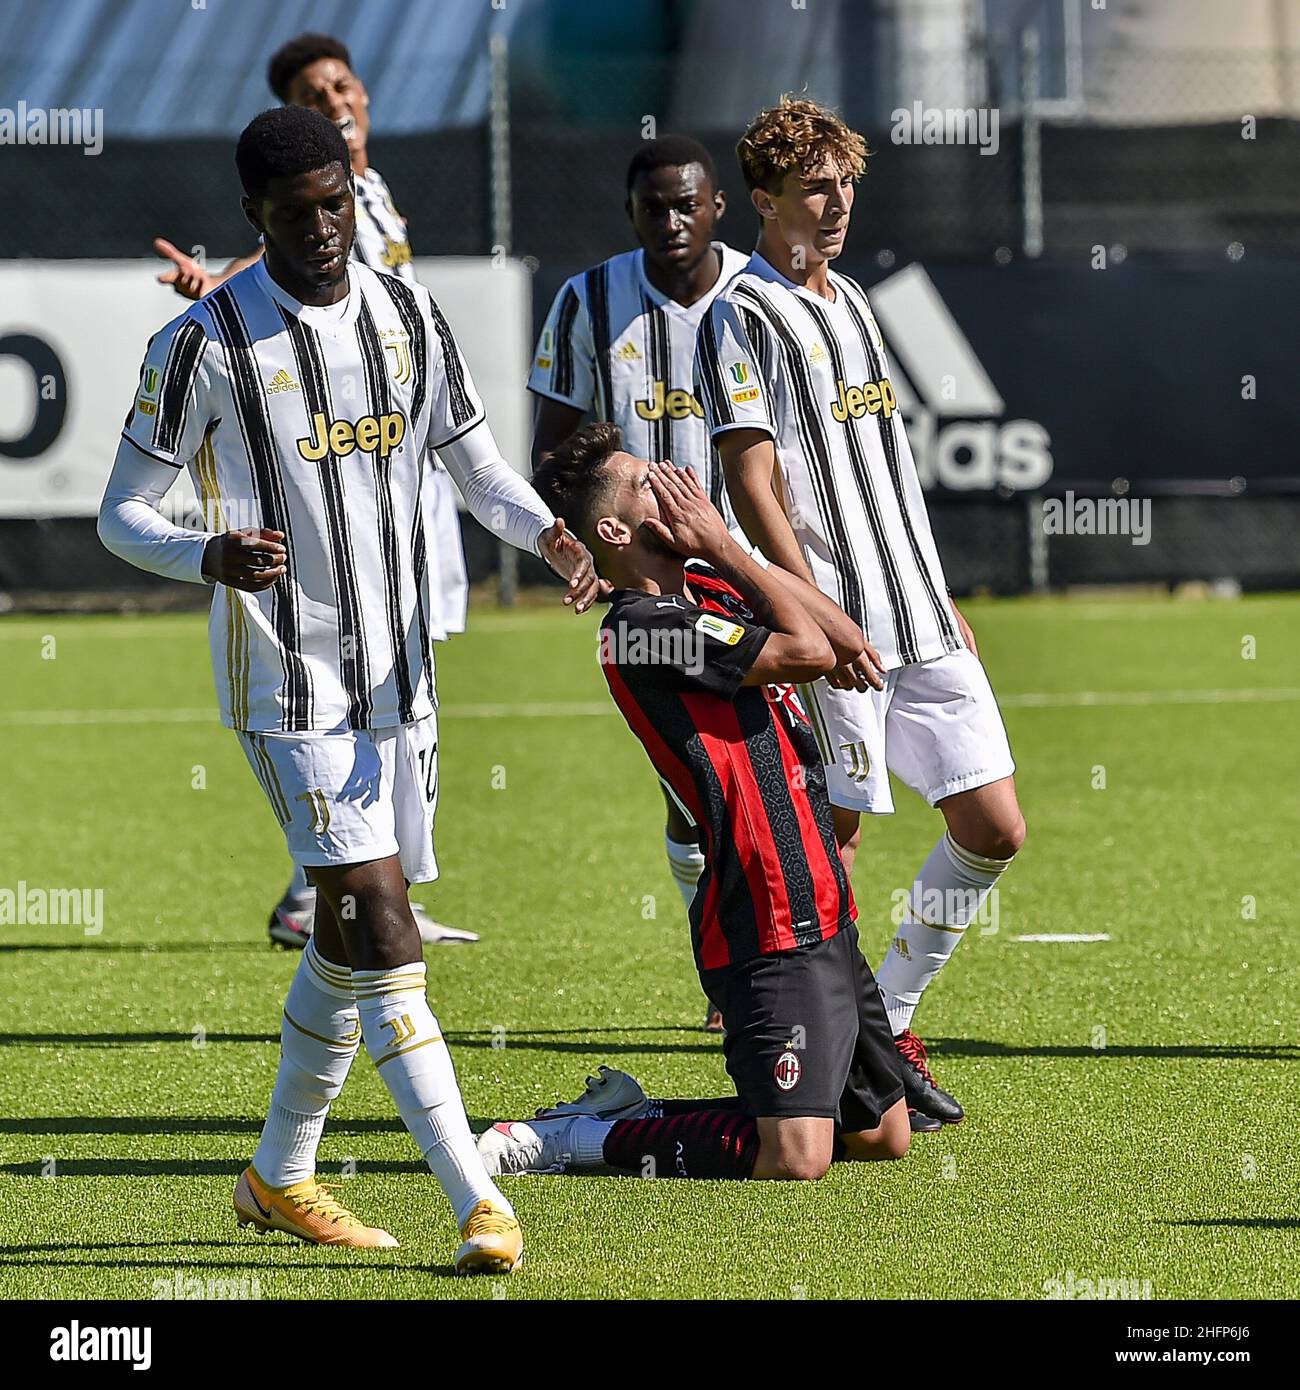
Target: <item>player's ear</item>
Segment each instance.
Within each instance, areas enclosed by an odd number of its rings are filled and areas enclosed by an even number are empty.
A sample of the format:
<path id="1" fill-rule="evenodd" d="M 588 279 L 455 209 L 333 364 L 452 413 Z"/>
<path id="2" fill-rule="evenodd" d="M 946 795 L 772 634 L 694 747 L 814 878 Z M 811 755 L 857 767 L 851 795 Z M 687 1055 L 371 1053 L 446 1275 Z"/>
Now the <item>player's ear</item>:
<path id="1" fill-rule="evenodd" d="M 603 543 L 617 549 L 625 546 L 630 542 L 631 536 L 630 528 L 618 518 L 613 516 L 605 516 L 598 519 L 594 528 L 595 536 Z"/>
<path id="2" fill-rule="evenodd" d="M 715 211 L 715 222 L 721 220 L 725 213 L 727 203 L 725 191 L 719 189 L 714 192 L 713 199 L 713 203 Z"/>
<path id="3" fill-rule="evenodd" d="M 242 195 L 241 200 L 241 207 L 248 222 L 259 234 L 265 234 L 265 227 L 261 217 L 258 204 L 247 195 Z"/>
<path id="4" fill-rule="evenodd" d="M 772 197 L 768 192 L 760 187 L 756 187 L 751 192 L 751 202 L 760 217 L 767 221 L 776 218 L 776 212 Z"/>

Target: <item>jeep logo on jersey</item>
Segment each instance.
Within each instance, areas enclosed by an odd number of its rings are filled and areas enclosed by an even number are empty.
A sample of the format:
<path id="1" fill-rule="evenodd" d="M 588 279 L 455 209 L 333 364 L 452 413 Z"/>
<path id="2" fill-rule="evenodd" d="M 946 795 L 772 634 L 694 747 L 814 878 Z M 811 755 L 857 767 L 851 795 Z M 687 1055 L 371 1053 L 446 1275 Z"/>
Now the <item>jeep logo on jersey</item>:
<path id="1" fill-rule="evenodd" d="M 891 377 L 921 482 L 927 489 L 937 485 L 960 491 L 995 489 L 1033 490 L 1043 486 L 1054 471 L 1048 432 L 1037 420 L 1005 419 L 1006 405 L 923 266 L 913 263 L 874 285 L 869 292 L 873 311 L 885 333 L 892 361 Z"/>
<path id="2" fill-rule="evenodd" d="M 869 381 L 860 386 L 846 386 L 843 381 L 836 380 L 837 396 L 831 407 L 831 413 L 838 423 L 845 423 L 849 418 L 858 419 L 867 414 L 876 414 L 882 411 L 887 420 L 897 407 L 897 399 L 890 378 L 886 377 L 877 383 Z"/>
<path id="3" fill-rule="evenodd" d="M 341 458 L 357 450 L 387 458 L 391 451 L 401 445 L 406 433 L 406 419 L 400 412 L 392 412 L 381 416 L 369 415 L 362 417 L 354 423 L 344 419 L 327 422 L 323 413 L 318 411 L 311 416 L 311 434 L 297 440 L 299 453 L 306 460 L 316 463 L 330 454 Z"/>
<path id="4" fill-rule="evenodd" d="M 702 406 L 691 392 L 676 388 L 669 390 L 663 381 L 655 381 L 650 398 L 635 401 L 636 412 L 639 418 L 649 421 L 661 419 L 666 415 L 672 420 L 681 420 L 693 416 L 703 418 Z"/>

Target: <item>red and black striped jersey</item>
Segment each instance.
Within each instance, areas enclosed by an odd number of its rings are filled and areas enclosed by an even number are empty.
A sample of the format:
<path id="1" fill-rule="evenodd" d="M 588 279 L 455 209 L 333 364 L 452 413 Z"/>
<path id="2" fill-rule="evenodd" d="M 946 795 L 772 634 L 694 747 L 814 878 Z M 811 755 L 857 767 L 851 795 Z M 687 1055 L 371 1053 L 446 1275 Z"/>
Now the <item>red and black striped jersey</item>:
<path id="1" fill-rule="evenodd" d="M 808 720 L 789 687 L 743 685 L 770 633 L 755 618 L 739 593 L 706 565 L 687 565 L 687 593 L 653 595 L 637 590 L 615 590 L 600 636 L 600 662 L 615 701 L 672 796 L 697 825 L 706 862 L 689 914 L 697 967 L 704 971 L 808 946 L 831 937 L 857 914 L 834 836 L 821 759 Z"/>

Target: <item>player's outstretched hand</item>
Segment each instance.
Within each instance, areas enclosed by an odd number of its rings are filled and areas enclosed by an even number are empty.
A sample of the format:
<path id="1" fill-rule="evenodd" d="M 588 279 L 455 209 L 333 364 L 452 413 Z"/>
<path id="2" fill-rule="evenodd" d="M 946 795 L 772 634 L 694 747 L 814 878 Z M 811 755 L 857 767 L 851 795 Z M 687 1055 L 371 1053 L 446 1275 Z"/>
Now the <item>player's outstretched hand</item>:
<path id="1" fill-rule="evenodd" d="M 559 576 L 568 580 L 568 588 L 562 601 L 567 605 L 573 605 L 576 613 L 583 613 L 599 598 L 611 591 L 611 586 L 597 577 L 593 558 L 587 548 L 572 532 L 568 531 L 563 518 L 557 518 L 554 524 L 542 533 L 540 539 L 540 552 L 547 563 Z"/>
<path id="2" fill-rule="evenodd" d="M 203 269 L 200 263 L 163 238 L 158 236 L 153 243 L 155 253 L 173 263 L 172 268 L 157 275 L 159 283 L 170 284 L 177 293 L 190 300 L 197 300 L 214 288 L 219 281 Z"/>
<path id="3" fill-rule="evenodd" d="M 836 689 L 852 689 L 862 691 L 869 689 L 882 690 L 884 686 L 884 667 L 878 652 L 870 643 L 864 645 L 863 651 L 851 661 L 832 670 L 826 675 L 827 684 Z"/>
<path id="4" fill-rule="evenodd" d="M 249 592 L 259 592 L 270 587 L 287 572 L 287 552 L 283 543 L 286 533 L 258 528 L 249 528 L 244 530 L 231 531 L 212 537 L 205 549 L 202 569 L 205 575 L 222 584 Z"/>
<path id="5" fill-rule="evenodd" d="M 679 469 L 666 462 L 652 462 L 649 466 L 649 478 L 659 506 L 660 520 L 647 519 L 643 524 L 673 549 L 686 556 L 709 558 L 728 538 L 727 526 L 693 472 L 687 468 Z"/>

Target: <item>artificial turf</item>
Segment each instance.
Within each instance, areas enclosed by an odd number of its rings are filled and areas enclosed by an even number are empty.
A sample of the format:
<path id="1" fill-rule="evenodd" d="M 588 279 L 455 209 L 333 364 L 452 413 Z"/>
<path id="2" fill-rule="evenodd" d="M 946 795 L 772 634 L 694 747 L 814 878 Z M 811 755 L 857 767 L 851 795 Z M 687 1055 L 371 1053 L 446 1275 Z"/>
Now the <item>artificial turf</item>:
<path id="1" fill-rule="evenodd" d="M 916 1015 L 937 1076 L 968 1108 L 963 1125 L 917 1139 L 901 1163 L 839 1166 L 810 1186 L 564 1176 L 506 1180 L 527 1232 L 526 1267 L 503 1281 L 452 1278 L 453 1220 L 363 1052 L 327 1125 L 320 1172 L 341 1174 L 347 1203 L 400 1238 L 400 1251 L 348 1252 L 236 1231 L 229 1193 L 255 1145 L 277 1062 L 279 1010 L 296 958 L 267 946 L 264 922 L 288 875 L 281 834 L 232 734 L 218 726 L 202 617 L 11 617 L 0 620 L 0 888 L 102 888 L 105 923 L 96 936 L 75 925 L 0 924 L 0 1297 L 150 1297 L 177 1279 L 221 1279 L 263 1298 L 418 1297 L 1042 1297 L 1056 1279 L 1130 1280 L 1156 1297 L 1292 1297 L 1300 1250 L 1296 1083 L 1300 1070 L 1300 992 L 1295 961 L 1300 833 L 1300 599 L 1263 596 L 1236 601 L 990 601 L 968 605 L 1012 738 L 1029 841 L 1000 892 L 995 930 L 972 930 Z M 644 754 L 613 711 L 595 664 L 595 623 L 549 605 L 504 612 L 476 606 L 468 633 L 439 651 L 442 880 L 415 891 L 440 919 L 483 933 L 479 945 L 428 948 L 431 1002 L 450 1038 L 469 1112 L 478 1124 L 574 1095 L 599 1061 L 632 1071 L 653 1095 L 711 1095 L 727 1088 L 718 1039 L 705 1035 L 682 909 L 662 855 L 662 802 Z M 854 878 L 864 947 L 874 966 L 892 937 L 891 908 L 939 833 L 939 817 L 897 786 L 898 815 L 867 824 Z M 1018 935 L 1109 934 L 1106 942 L 1024 943 Z"/>

